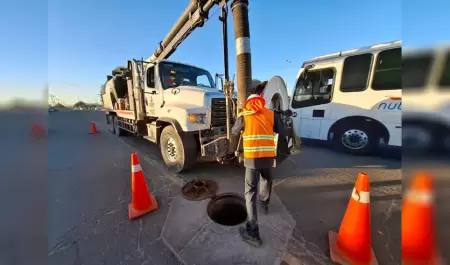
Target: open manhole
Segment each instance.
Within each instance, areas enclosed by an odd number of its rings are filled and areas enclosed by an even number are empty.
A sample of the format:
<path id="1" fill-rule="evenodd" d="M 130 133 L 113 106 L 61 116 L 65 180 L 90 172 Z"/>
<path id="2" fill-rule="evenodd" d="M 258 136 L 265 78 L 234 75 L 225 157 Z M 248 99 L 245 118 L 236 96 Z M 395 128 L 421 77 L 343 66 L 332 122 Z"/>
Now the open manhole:
<path id="1" fill-rule="evenodd" d="M 229 226 L 233 226 L 238 225 L 246 221 L 247 215 L 245 203 L 245 199 L 235 194 L 231 193 L 225 193 L 213 198 L 209 203 L 207 207 L 207 212 L 209 217 L 215 222 L 221 225 Z"/>
<path id="2" fill-rule="evenodd" d="M 211 180 L 194 180 L 185 184 L 182 189 L 182 195 L 185 199 L 198 201 L 213 197 L 215 196 L 217 191 L 218 187 L 216 182 Z"/>

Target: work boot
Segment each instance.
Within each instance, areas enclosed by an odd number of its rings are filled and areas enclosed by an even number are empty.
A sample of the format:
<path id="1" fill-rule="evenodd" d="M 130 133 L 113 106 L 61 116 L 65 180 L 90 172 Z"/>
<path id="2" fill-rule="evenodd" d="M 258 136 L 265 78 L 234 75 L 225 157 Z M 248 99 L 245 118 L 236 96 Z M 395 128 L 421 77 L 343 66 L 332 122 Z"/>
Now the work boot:
<path id="1" fill-rule="evenodd" d="M 239 233 L 244 242 L 245 242 L 249 244 L 254 247 L 259 248 L 261 247 L 263 243 L 261 238 L 260 237 L 258 228 L 254 229 L 249 228 L 248 223 L 246 227 L 247 228 L 241 227 L 239 229 Z"/>
<path id="2" fill-rule="evenodd" d="M 264 202 L 260 201 L 260 205 L 259 203 L 262 212 L 267 215 L 269 213 L 268 204 Z"/>

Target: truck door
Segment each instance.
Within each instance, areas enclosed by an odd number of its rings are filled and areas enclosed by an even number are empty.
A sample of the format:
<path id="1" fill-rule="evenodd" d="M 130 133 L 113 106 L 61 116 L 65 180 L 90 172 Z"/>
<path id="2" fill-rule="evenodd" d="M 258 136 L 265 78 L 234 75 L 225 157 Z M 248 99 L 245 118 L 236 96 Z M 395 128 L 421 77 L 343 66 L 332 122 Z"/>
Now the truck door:
<path id="1" fill-rule="evenodd" d="M 146 66 L 145 77 L 145 83 L 144 96 L 145 100 L 146 112 L 147 116 L 158 117 L 160 115 L 159 111 L 161 108 L 161 100 L 160 100 L 162 93 L 159 88 L 156 76 L 156 68 L 154 64 L 150 64 Z"/>
<path id="2" fill-rule="evenodd" d="M 294 124 L 297 128 L 295 130 L 301 138 L 320 139 L 321 135 L 320 131 L 322 122 L 329 117 L 330 107 L 330 103 L 332 99 L 332 93 L 336 72 L 334 67 L 320 66 L 308 70 L 305 74 L 301 74 L 297 80 L 291 104 L 294 113 Z"/>

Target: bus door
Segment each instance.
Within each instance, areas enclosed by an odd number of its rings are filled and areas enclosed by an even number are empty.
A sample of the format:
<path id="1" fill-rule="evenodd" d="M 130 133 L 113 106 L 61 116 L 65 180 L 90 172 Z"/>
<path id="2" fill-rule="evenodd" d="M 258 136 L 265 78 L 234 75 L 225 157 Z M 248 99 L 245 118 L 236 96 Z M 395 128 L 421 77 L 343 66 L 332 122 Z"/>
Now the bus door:
<path id="1" fill-rule="evenodd" d="M 332 99 L 332 94 L 334 82 L 336 74 L 336 68 L 329 66 L 316 66 L 306 71 L 303 71 L 298 78 L 293 95 L 291 107 L 294 113 L 294 125 L 296 125 L 295 132 L 302 138 L 321 139 L 320 130 L 321 124 L 323 120 L 329 118 L 330 107 L 330 103 Z"/>

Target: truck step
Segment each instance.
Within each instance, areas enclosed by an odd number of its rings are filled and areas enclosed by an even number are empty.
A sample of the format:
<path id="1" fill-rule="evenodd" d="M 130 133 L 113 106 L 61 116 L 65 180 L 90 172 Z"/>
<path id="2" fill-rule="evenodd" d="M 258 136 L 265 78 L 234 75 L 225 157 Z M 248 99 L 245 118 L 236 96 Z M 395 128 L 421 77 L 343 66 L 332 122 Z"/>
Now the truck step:
<path id="1" fill-rule="evenodd" d="M 152 142 L 156 143 L 157 141 L 157 127 L 156 122 L 151 122 L 153 123 L 146 124 L 147 128 L 147 136 L 144 136 L 143 138 Z"/>

